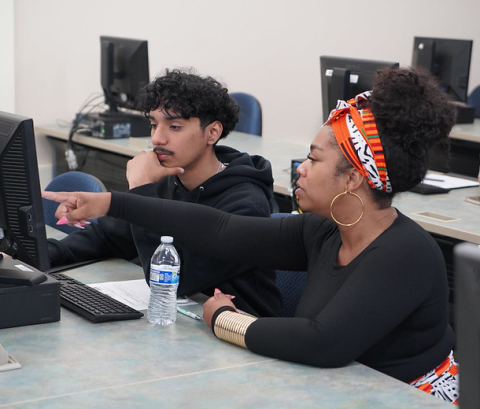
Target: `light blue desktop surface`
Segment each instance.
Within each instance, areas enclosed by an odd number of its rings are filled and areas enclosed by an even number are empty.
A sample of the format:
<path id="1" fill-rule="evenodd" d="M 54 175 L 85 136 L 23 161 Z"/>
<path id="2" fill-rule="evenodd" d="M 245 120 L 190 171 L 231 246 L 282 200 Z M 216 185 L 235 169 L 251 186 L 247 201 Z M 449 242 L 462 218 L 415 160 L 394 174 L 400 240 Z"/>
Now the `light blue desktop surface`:
<path id="1" fill-rule="evenodd" d="M 480 195 L 480 190 L 477 186 L 469 188 L 453 189 L 449 192 L 444 194 L 425 195 L 409 192 L 402 193 L 394 198 L 393 205 L 403 213 L 414 220 L 431 233 L 435 233 L 460 240 L 467 241 L 480 244 L 480 206 L 465 201 L 466 196 Z"/>
<path id="2" fill-rule="evenodd" d="M 170 408 L 254 407 L 275 408 L 428 408 L 451 407 L 447 403 L 357 363 L 339 369 L 320 369 L 266 358 L 215 339 L 208 328 L 202 323 L 180 315 L 175 325 L 165 328 L 152 327 L 145 319 L 112 323 L 92 324 L 62 308 L 62 320 L 58 323 L 0 330 L 0 340 L 7 349 L 22 365 L 21 369 L 0 373 L 0 407 L 11 404 L 19 408 L 145 408 L 151 407 Z M 201 313 L 200 306 L 191 310 Z"/>

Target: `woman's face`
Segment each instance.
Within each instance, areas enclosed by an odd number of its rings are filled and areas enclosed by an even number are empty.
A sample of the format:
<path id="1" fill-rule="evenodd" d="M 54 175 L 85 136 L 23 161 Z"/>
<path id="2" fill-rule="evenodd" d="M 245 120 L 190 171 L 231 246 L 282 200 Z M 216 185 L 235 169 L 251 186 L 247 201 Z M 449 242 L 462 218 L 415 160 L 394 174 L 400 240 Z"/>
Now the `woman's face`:
<path id="1" fill-rule="evenodd" d="M 323 217 L 329 217 L 330 211 L 330 204 L 332 200 L 336 195 L 345 191 L 346 185 L 347 175 L 336 175 L 337 165 L 342 156 L 340 149 L 333 144 L 336 144 L 331 126 L 323 126 L 318 133 L 311 144 L 308 159 L 298 166 L 297 171 L 300 176 L 297 183 L 298 188 L 295 192 L 299 200 L 299 204 L 302 209 L 319 215 Z"/>

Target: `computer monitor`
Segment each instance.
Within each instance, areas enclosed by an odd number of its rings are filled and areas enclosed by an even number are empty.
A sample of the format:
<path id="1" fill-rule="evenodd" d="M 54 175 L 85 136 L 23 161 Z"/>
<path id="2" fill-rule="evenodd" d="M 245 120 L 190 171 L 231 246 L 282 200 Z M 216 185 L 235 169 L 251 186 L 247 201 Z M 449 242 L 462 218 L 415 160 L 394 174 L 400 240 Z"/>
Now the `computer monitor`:
<path id="1" fill-rule="evenodd" d="M 106 104 L 108 108 L 100 112 L 77 113 L 77 119 L 73 125 L 69 141 L 74 132 L 79 129 L 90 132 L 91 136 L 106 139 L 110 139 L 150 135 L 150 123 L 137 109 L 137 97 L 141 88 L 149 83 L 148 44 L 146 40 L 101 36 L 100 40 L 101 50 L 101 63 L 100 72 L 101 82 Z M 69 169 L 74 170 L 76 166 L 73 159 Z"/>
<path id="2" fill-rule="evenodd" d="M 326 121 L 332 109 L 336 108 L 337 100 L 347 100 L 365 91 L 371 90 L 377 71 L 382 68 L 389 67 L 398 67 L 399 63 L 385 61 L 371 60 L 329 56 L 320 56 L 321 85 L 322 97 L 323 120 Z"/>
<path id="3" fill-rule="evenodd" d="M 32 119 L 0 111 L 0 251 L 5 253 L 31 266 L 43 271 L 50 267 L 47 250 L 47 243 L 42 201 L 38 170 L 34 132 Z"/>
<path id="4" fill-rule="evenodd" d="M 469 40 L 437 38 L 423 37 L 415 37 L 414 41 L 412 61 L 412 66 L 425 68 L 437 77 L 441 84 L 442 90 L 452 96 L 454 101 L 467 102 L 469 76 L 473 41 Z"/>
<path id="5" fill-rule="evenodd" d="M 459 365 L 461 373 L 460 378 L 460 393 L 459 402 L 461 408 L 480 408 L 480 284 L 480 247 L 476 244 L 464 242 L 454 247 L 455 278 L 455 327 L 456 339 L 455 358 Z"/>
<path id="6" fill-rule="evenodd" d="M 144 40 L 104 36 L 100 36 L 101 48 L 101 83 L 105 98 L 105 102 L 109 107 L 109 112 L 117 112 L 119 108 L 123 108 L 135 110 L 138 91 L 149 82 L 148 42 Z"/>

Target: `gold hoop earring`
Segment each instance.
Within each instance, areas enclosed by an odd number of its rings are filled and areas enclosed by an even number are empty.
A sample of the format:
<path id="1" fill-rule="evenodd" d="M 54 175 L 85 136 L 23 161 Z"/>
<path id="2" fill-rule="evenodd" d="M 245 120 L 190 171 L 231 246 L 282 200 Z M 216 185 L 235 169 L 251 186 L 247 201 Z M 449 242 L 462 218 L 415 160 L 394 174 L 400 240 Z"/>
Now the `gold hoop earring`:
<path id="1" fill-rule="evenodd" d="M 330 214 L 332 218 L 338 225 L 346 227 L 350 227 L 355 225 L 360 221 L 364 214 L 364 203 L 361 197 L 357 194 L 348 190 L 345 190 L 347 191 L 337 194 L 332 200 L 330 206 Z M 360 202 L 362 206 L 362 211 L 360 215 L 357 220 L 351 223 L 343 223 L 338 221 L 333 214 L 333 205 L 336 200 L 340 197 L 347 194 L 349 194 L 355 196 Z"/>

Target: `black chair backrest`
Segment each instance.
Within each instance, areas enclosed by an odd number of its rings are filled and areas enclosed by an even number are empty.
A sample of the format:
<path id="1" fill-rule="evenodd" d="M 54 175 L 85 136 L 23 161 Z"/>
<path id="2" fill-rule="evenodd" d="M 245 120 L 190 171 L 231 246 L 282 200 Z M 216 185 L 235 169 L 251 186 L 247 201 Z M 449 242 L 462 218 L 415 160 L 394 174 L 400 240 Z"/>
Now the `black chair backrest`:
<path id="1" fill-rule="evenodd" d="M 239 121 L 235 127 L 235 131 L 247 133 L 260 136 L 262 135 L 262 110 L 259 101 L 252 95 L 245 93 L 237 92 L 239 93 L 230 93 L 231 97 L 236 101 L 240 108 L 239 117 Z"/>
<path id="2" fill-rule="evenodd" d="M 276 273 L 276 283 L 282 294 L 282 307 L 281 316 L 288 317 L 293 317 L 295 313 L 298 303 L 306 285 L 307 273 L 306 271 L 299 271 L 277 270 Z M 294 216 L 289 213 L 274 213 L 270 216 L 273 218 L 280 218 Z"/>
<path id="3" fill-rule="evenodd" d="M 104 192 L 107 190 L 102 182 L 94 176 L 80 171 L 70 171 L 56 176 L 45 188 L 46 191 L 53 191 L 57 192 L 62 191 L 70 192 L 75 191 L 100 192 Z M 68 234 L 79 229 L 68 225 L 56 225 L 57 220 L 55 216 L 55 212 L 58 206 L 58 203 L 47 199 L 43 199 L 43 205 L 45 224 L 62 231 Z"/>

